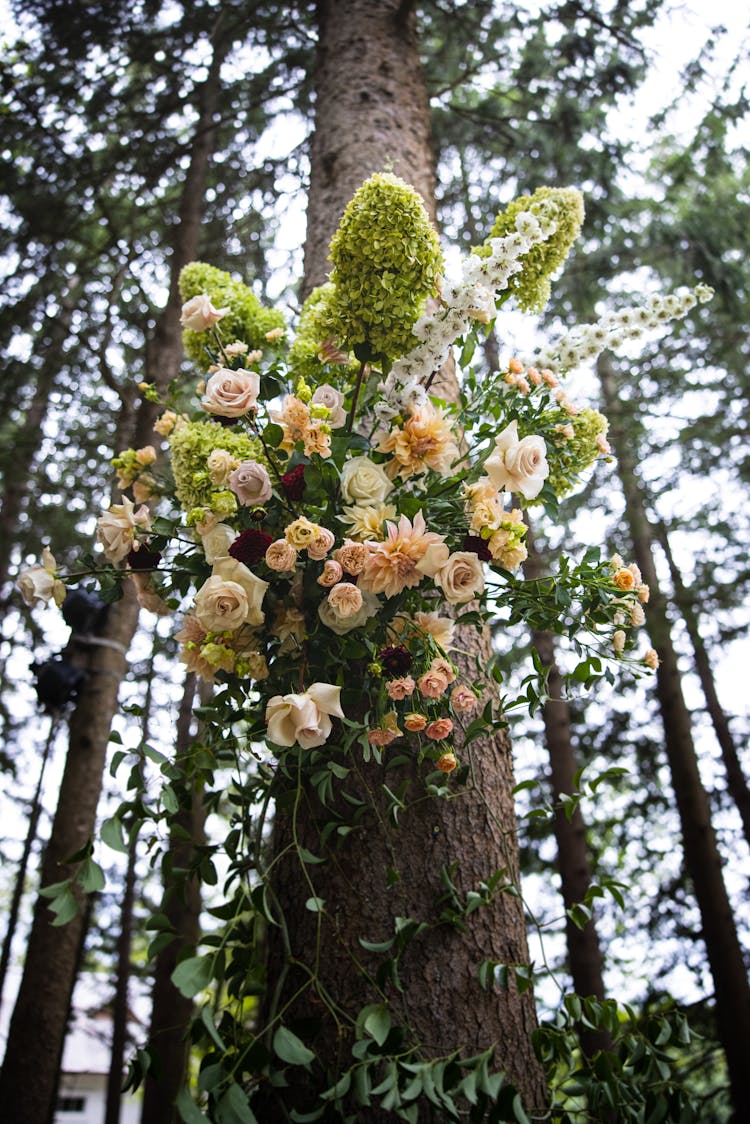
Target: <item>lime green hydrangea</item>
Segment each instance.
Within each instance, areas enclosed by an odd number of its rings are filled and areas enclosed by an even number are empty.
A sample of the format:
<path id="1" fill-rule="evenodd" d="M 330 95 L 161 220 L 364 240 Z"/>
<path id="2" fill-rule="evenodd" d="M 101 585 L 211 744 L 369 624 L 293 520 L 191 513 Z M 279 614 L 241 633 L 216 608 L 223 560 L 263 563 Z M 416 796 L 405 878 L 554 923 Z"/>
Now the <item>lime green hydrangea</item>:
<path id="1" fill-rule="evenodd" d="M 583 195 L 577 189 L 541 187 L 531 195 L 523 195 L 512 201 L 506 209 L 498 214 L 487 241 L 475 250 L 480 256 L 487 257 L 491 254 L 490 239 L 503 237 L 515 230 L 516 216 L 525 210 L 555 222 L 556 230 L 550 238 L 532 247 L 524 257 L 522 270 L 509 279 L 508 290 L 523 311 L 541 312 L 549 299 L 551 290 L 550 277 L 563 264 L 580 232 L 584 217 Z"/>
<path id="2" fill-rule="evenodd" d="M 315 382 L 325 360 L 321 357 L 321 345 L 334 338 L 334 330 L 330 307 L 335 287 L 330 281 L 313 289 L 303 305 L 294 340 L 289 351 L 289 364 L 293 373 Z"/>
<path id="3" fill-rule="evenodd" d="M 201 420 L 193 422 L 187 422 L 175 428 L 169 438 L 176 494 L 183 509 L 187 512 L 193 512 L 197 509 L 205 509 L 205 514 L 212 512 L 225 518 L 237 511 L 236 497 L 229 490 L 215 486 L 211 481 L 207 465 L 208 456 L 216 450 L 224 450 L 240 461 L 251 460 L 266 463 L 260 442 L 241 431 L 210 420 Z"/>
<path id="4" fill-rule="evenodd" d="M 550 411 L 544 418 L 553 426 L 553 433 L 548 443 L 549 483 L 559 499 L 570 493 L 576 485 L 580 476 L 608 447 L 606 441 L 608 421 L 599 411 L 589 408 L 584 408 L 572 415 L 561 409 Z"/>
<path id="5" fill-rule="evenodd" d="M 398 177 L 386 173 L 374 175 L 361 186 L 348 205 L 330 247 L 334 289 L 328 301 L 334 335 L 343 346 L 374 357 L 396 358 L 408 352 L 417 342 L 410 330 L 423 311 L 427 298 L 435 294 L 438 281 L 443 271 L 443 259 L 437 234 L 431 224 L 422 200 L 415 190 Z"/>
<path id="6" fill-rule="evenodd" d="M 284 327 L 284 316 L 275 309 L 265 308 L 247 285 L 232 278 L 229 273 L 202 262 L 195 261 L 185 266 L 180 273 L 179 284 L 181 297 L 184 302 L 206 292 L 216 308 L 228 307 L 230 311 L 223 317 L 218 326 L 224 343 L 229 344 L 237 340 L 247 344 L 251 350 L 264 347 L 267 332 Z M 206 350 L 207 334 L 186 329 L 182 334 L 186 354 L 202 370 L 207 370 L 211 362 Z"/>

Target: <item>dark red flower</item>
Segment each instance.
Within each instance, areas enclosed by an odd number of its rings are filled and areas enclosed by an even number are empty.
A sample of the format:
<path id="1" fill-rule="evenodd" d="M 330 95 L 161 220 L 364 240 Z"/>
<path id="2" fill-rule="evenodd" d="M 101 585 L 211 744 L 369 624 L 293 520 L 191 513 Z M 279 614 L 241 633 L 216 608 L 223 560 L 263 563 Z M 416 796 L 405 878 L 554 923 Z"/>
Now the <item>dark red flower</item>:
<path id="1" fill-rule="evenodd" d="M 305 488 L 304 476 L 305 466 L 300 464 L 286 473 L 281 478 L 281 483 L 287 497 L 292 501 L 301 501 Z"/>
<path id="2" fill-rule="evenodd" d="M 241 532 L 228 549 L 229 555 L 247 566 L 251 566 L 264 558 L 267 549 L 273 541 L 273 537 L 261 530 L 251 529 Z"/>
<path id="3" fill-rule="evenodd" d="M 474 553 L 483 561 L 491 561 L 492 555 L 489 549 L 486 541 L 479 536 L 467 535 L 464 540 L 462 548 L 464 552 L 470 552 Z"/>
<path id="4" fill-rule="evenodd" d="M 144 546 L 140 546 L 138 550 L 131 549 L 126 558 L 127 565 L 133 570 L 151 570 L 157 567 L 162 557 L 161 553 L 149 550 Z"/>
<path id="5" fill-rule="evenodd" d="M 384 647 L 378 654 L 378 659 L 387 674 L 394 676 L 400 676 L 406 673 L 412 665 L 413 657 L 406 647 L 402 645 Z"/>

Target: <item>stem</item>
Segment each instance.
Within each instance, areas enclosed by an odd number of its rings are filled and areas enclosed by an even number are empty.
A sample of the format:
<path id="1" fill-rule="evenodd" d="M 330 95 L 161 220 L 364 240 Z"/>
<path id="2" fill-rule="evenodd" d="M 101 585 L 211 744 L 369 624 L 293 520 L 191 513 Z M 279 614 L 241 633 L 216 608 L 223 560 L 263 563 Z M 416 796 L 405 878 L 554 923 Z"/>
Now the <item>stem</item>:
<path id="1" fill-rule="evenodd" d="M 360 367 L 355 385 L 352 403 L 346 425 L 345 432 L 348 434 L 352 432 L 353 425 L 356 413 L 356 409 L 359 395 L 365 371 L 370 367 L 365 361 L 361 361 Z"/>

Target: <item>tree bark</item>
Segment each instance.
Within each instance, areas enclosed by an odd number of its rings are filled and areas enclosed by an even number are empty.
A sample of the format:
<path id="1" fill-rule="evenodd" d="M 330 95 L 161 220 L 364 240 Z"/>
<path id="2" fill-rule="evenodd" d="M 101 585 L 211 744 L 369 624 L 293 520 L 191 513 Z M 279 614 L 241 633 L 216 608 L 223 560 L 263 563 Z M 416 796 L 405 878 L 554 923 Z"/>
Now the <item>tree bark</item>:
<path id="1" fill-rule="evenodd" d="M 745 840 L 750 847 L 750 792 L 727 715 L 720 702 L 711 666 L 711 660 L 700 631 L 700 623 L 693 599 L 686 588 L 672 553 L 668 535 L 663 522 L 655 525 L 655 531 L 668 563 L 673 590 L 673 600 L 680 613 L 692 646 L 694 667 L 700 681 L 708 713 L 719 745 L 727 779 L 727 787 L 740 815 Z"/>
<path id="2" fill-rule="evenodd" d="M 652 552 L 653 535 L 624 422 L 623 409 L 618 393 L 616 370 L 609 356 L 601 357 L 597 365 L 626 503 L 626 516 L 633 545 L 634 558 L 651 590 L 648 612 L 649 630 L 661 663 L 656 674 L 656 690 L 664 731 L 664 743 L 680 821 L 685 866 L 693 887 L 701 917 L 703 935 L 714 985 L 718 1033 L 727 1057 L 735 1122 L 750 1121 L 750 1067 L 746 1064 L 750 1051 L 750 986 L 722 872 L 722 864 L 711 820 L 709 801 L 700 777 L 690 715 L 683 694 L 677 657 L 672 640 L 666 600 L 659 586 Z"/>
<path id="3" fill-rule="evenodd" d="M 54 1108 L 55 1085 L 82 931 L 81 913 L 67 925 L 52 929 L 46 899 L 40 898 L 36 905 L 23 976 L 11 1024 L 0 1084 L 0 1103 L 14 1111 L 19 1124 L 49 1124 Z M 138 607 L 131 582 L 126 582 L 123 599 L 112 606 L 102 639 L 115 645 L 97 643 L 88 650 L 89 679 L 81 689 L 71 723 L 68 755 L 56 814 L 42 869 L 42 886 L 61 880 L 72 872 L 65 860 L 93 836 L 111 722 L 117 710 L 119 687 L 126 668 L 125 655 L 137 627 Z M 170 300 L 159 317 L 154 343 L 148 348 L 147 366 L 158 389 L 163 392 L 178 368 L 182 353 L 179 300 L 175 300 L 179 268 L 197 256 L 209 158 L 216 131 L 211 123 L 220 88 L 218 66 L 210 66 L 191 152 L 191 163 L 181 198 L 180 221 L 175 231 L 172 248 Z M 136 446 L 151 440 L 155 410 L 145 399 L 137 410 L 132 431 Z M 216 47 L 220 59 L 229 46 L 218 37 Z"/>
<path id="4" fill-rule="evenodd" d="M 591 884 L 591 871 L 584 818 L 578 804 L 569 819 L 561 802 L 562 796 L 572 796 L 575 790 L 574 779 L 578 765 L 573 739 L 570 709 L 563 690 L 563 681 L 556 659 L 554 635 L 550 632 L 531 629 L 532 643 L 548 671 L 546 700 L 542 708 L 554 804 L 554 831 L 557 845 L 561 892 L 566 911 L 584 899 Z M 594 916 L 580 928 L 566 915 L 566 941 L 569 966 L 575 992 L 580 996 L 604 1000 L 603 958 Z M 579 1023 L 578 1034 L 584 1053 L 590 1058 L 599 1050 L 611 1050 L 613 1043 L 608 1030 L 597 1030 Z M 529 556 L 524 566 L 525 576 L 531 580 L 544 574 L 543 561 L 530 529 L 527 536 Z"/>
<path id="5" fill-rule="evenodd" d="M 269 929 L 269 979 L 278 986 L 264 1013 L 266 1020 L 284 1008 L 284 1021 L 319 1020 L 315 1046 L 327 1072 L 303 1076 L 287 1089 L 264 1090 L 253 1104 L 261 1120 L 282 1120 L 291 1107 L 310 1108 L 319 1092 L 350 1065 L 353 1038 L 347 1018 L 330 1017 L 332 1009 L 354 1015 L 367 1003 L 382 1001 L 384 992 L 373 983 L 381 957 L 362 948 L 360 938 L 381 942 L 393 937 L 396 916 L 431 923 L 407 948 L 399 961 L 402 992 L 388 991 L 395 1023 L 408 1029 L 408 1042 L 418 1043 L 423 1060 L 458 1053 L 466 1058 L 495 1045 L 495 1064 L 517 1086 L 528 1108 L 541 1108 L 545 1102 L 544 1078 L 529 1041 L 536 1020 L 531 992 L 481 990 L 476 974 L 481 960 L 528 964 L 523 908 L 518 897 L 504 892 L 469 919 L 463 933 L 440 921 L 441 871 L 456 867 L 452 879 L 462 896 L 502 869 L 504 883 L 518 884 L 517 843 L 512 793 L 513 775 L 508 737 L 477 739 L 467 751 L 473 778 L 452 800 L 426 799 L 417 766 L 389 769 L 359 761 L 345 788 L 368 805 L 370 812 L 343 840 L 323 842 L 318 825 L 322 810 L 308 791 L 293 809 L 278 807 L 274 826 L 272 891 L 286 927 Z M 327 248 L 347 202 L 364 180 L 391 161 L 394 171 L 417 188 L 434 215 L 434 177 L 427 102 L 412 15 L 397 0 L 323 0 L 318 6 L 320 36 L 316 80 L 316 122 L 313 142 L 304 292 L 325 280 Z M 288 847 L 293 833 L 298 844 L 328 859 L 320 892 L 327 905 L 321 914 L 304 906 L 311 893 L 308 870 Z M 396 790 L 402 782 L 410 787 L 397 827 L 389 819 L 383 784 Z M 462 670 L 473 680 L 476 639 L 463 630 L 458 648 L 472 647 Z M 358 1108 L 357 1120 L 367 1124 L 394 1119 L 389 1111 Z M 419 1120 L 440 1121 L 443 1114 L 423 1098 Z M 299 968 L 317 947 L 313 977 Z M 485 660 L 491 652 L 486 634 L 478 651 Z"/>
<path id="6" fill-rule="evenodd" d="M 183 957 L 194 953 L 200 934 L 200 880 L 185 874 L 191 864 L 196 846 L 203 841 L 205 813 L 198 791 L 192 787 L 185 791 L 176 823 L 181 830 L 172 834 L 163 870 L 164 890 L 162 909 L 177 937 L 157 954 L 154 975 L 149 1045 L 155 1064 L 145 1079 L 141 1124 L 170 1124 L 179 1120 L 175 1107 L 175 1100 L 186 1079 L 189 1049 L 187 1032 L 193 1011 L 193 1003 L 176 989 L 171 980 L 172 972 Z M 175 765 L 185 765 L 193 743 L 191 724 L 196 687 L 195 674 L 186 675 L 183 697 L 179 712 L 175 745 Z M 185 830 L 189 835 L 189 841 L 184 836 Z"/>

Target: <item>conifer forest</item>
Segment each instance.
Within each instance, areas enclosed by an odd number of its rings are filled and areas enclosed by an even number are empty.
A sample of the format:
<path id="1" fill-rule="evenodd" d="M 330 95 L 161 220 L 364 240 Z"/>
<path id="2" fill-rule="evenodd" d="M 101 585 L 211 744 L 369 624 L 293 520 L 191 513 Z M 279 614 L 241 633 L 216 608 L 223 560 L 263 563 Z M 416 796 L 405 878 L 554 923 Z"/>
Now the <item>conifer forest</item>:
<path id="1" fill-rule="evenodd" d="M 724 0 L 335 0 L 282 4 L 242 0 L 5 0 L 0 1 L 0 349 L 0 1117 L 9 1124 L 542 1124 L 743 1124 L 750 1120 L 750 713 L 748 709 L 750 165 L 748 13 Z"/>

